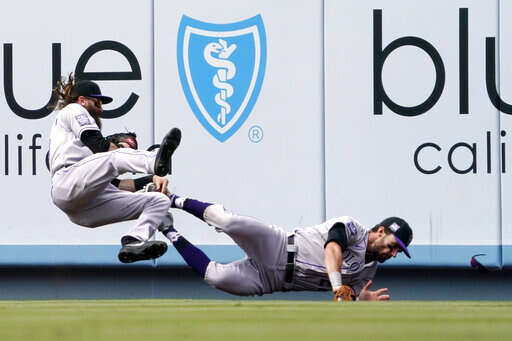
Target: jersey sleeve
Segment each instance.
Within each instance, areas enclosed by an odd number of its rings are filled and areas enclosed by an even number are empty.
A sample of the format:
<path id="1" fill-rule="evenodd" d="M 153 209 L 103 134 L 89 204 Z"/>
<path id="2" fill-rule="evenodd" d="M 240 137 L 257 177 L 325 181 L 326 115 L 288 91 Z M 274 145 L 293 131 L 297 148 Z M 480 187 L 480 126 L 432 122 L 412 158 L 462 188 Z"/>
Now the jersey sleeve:
<path id="1" fill-rule="evenodd" d="M 99 130 L 93 130 L 89 129 L 83 131 L 80 138 L 83 144 L 87 146 L 94 153 L 107 152 L 111 143 L 106 139 L 105 139 Z"/>
<path id="2" fill-rule="evenodd" d="M 360 243 L 362 238 L 366 235 L 366 229 L 356 221 L 353 219 L 349 217 L 345 217 L 344 222 L 346 228 L 347 242 L 348 246 L 356 245 L 356 244 Z"/>
<path id="3" fill-rule="evenodd" d="M 347 238 L 346 231 L 344 223 L 340 222 L 336 222 L 329 230 L 327 240 L 324 245 L 324 249 L 326 247 L 328 243 L 333 242 L 334 242 L 338 243 L 341 247 L 344 252 L 347 248 Z"/>
<path id="4" fill-rule="evenodd" d="M 337 226 L 342 226 L 345 234 L 344 238 L 346 248 L 350 248 L 351 246 L 359 244 L 366 234 L 366 229 L 358 222 L 354 219 L 348 216 L 343 216 L 338 218 L 333 219 L 331 228 L 329 230 L 326 244 L 331 239 L 331 235 L 342 233 L 340 232 L 335 232 L 336 230 L 340 231 L 339 227 L 335 228 Z M 340 237 L 343 238 L 343 236 Z"/>
<path id="5" fill-rule="evenodd" d="M 100 130 L 93 117 L 89 113 L 86 109 L 79 105 L 75 105 L 74 110 L 70 110 L 65 114 L 68 114 L 66 118 L 69 124 L 70 129 L 77 138 L 80 139 L 82 133 L 87 130 Z"/>

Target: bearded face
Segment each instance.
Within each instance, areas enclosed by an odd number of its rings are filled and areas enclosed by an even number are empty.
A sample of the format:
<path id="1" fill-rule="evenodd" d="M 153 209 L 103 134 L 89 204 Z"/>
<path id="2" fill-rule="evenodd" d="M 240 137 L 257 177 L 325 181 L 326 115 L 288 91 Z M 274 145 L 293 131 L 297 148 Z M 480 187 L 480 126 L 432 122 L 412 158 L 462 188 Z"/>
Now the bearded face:
<path id="1" fill-rule="evenodd" d="M 378 231 L 376 232 L 378 236 L 373 242 L 369 242 L 367 249 L 365 258 L 366 262 L 377 261 L 382 263 L 392 257 L 396 257 L 396 256 L 401 250 L 397 241 L 393 234 L 385 234 L 382 227 L 382 231 Z"/>
<path id="2" fill-rule="evenodd" d="M 82 105 L 90 114 L 94 119 L 96 123 L 101 130 L 101 126 L 102 128 L 100 117 L 103 111 L 102 107 L 102 103 L 101 100 L 95 98 L 83 96 L 80 96 L 79 99 L 78 103 Z"/>

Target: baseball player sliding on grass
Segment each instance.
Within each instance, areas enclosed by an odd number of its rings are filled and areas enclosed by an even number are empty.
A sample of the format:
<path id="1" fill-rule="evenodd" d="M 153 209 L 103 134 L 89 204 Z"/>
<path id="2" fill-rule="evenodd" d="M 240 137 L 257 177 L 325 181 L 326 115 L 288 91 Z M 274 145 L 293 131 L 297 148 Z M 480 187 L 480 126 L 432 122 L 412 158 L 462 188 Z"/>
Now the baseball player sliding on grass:
<path id="1" fill-rule="evenodd" d="M 160 257 L 167 249 L 167 243 L 150 239 L 167 215 L 170 204 L 169 196 L 165 195 L 168 181 L 165 177 L 171 170 L 171 156 L 180 143 L 181 133 L 177 128 L 171 129 L 164 138 L 158 150 L 152 152 L 137 150 L 136 134 L 116 134 L 105 137 L 101 134 L 101 124 L 102 104 L 112 103 L 112 98 L 102 95 L 99 86 L 91 81 L 76 81 L 70 73 L 66 83 L 60 82 L 55 90 L 59 98 L 58 111 L 51 130 L 48 160 L 52 183 L 51 194 L 54 204 L 64 212 L 72 222 L 87 227 L 96 227 L 117 222 L 137 219 L 136 225 L 121 238 L 122 246 L 118 256 L 121 262 L 128 263 Z M 152 174 L 138 179 L 117 180 L 118 176 L 127 172 Z M 151 182 L 156 183 L 156 188 L 163 193 L 133 193 Z"/>
<path id="2" fill-rule="evenodd" d="M 370 230 L 351 217 L 345 216 L 329 220 L 316 226 L 295 229 L 292 234 L 287 234 L 283 229 L 263 223 L 253 218 L 234 214 L 226 210 L 222 205 L 203 202 L 197 200 L 171 195 L 171 207 L 182 209 L 202 220 L 219 231 L 227 233 L 247 254 L 246 258 L 227 264 L 221 264 L 211 260 L 199 249 L 193 245 L 177 232 L 173 225 L 160 228 L 161 232 L 168 238 L 187 263 L 209 284 L 216 288 L 235 295 L 261 295 L 278 291 L 324 291 L 332 290 L 335 301 L 350 300 L 390 300 L 386 288 L 371 291 L 370 287 L 377 268 L 377 262 L 383 262 L 403 251 L 410 258 L 407 247 L 412 240 L 412 230 L 403 219 L 395 217 L 387 218 Z"/>

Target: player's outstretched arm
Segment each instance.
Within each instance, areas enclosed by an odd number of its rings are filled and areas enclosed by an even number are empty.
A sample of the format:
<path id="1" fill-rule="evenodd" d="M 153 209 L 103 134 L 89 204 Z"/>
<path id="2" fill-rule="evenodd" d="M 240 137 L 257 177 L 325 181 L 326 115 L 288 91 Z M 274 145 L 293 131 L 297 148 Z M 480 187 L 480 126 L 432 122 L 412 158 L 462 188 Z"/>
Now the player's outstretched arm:
<path id="1" fill-rule="evenodd" d="M 341 245 L 336 241 L 328 241 L 325 246 L 324 251 L 324 261 L 329 279 L 331 283 L 332 289 L 334 295 L 333 300 L 336 301 L 351 301 L 355 300 L 355 296 L 351 287 L 342 284 L 341 268 L 343 259 L 343 251 Z"/>
<path id="2" fill-rule="evenodd" d="M 341 273 L 340 271 L 343 259 L 343 255 L 341 246 L 335 241 L 330 241 L 325 245 L 324 252 L 324 261 L 327 273 L 331 282 L 333 292 L 336 292 L 342 285 Z"/>
<path id="3" fill-rule="evenodd" d="M 370 288 L 373 282 L 372 280 L 369 280 L 366 284 L 362 289 L 359 295 L 359 300 L 372 301 L 385 301 L 390 300 L 390 296 L 391 295 L 387 294 L 388 290 L 387 288 L 382 288 L 374 291 L 370 290 Z"/>
<path id="4" fill-rule="evenodd" d="M 119 184 L 116 186 L 121 190 L 132 192 L 135 192 L 134 180 L 132 179 L 122 179 L 124 180 L 119 180 Z"/>
<path id="5" fill-rule="evenodd" d="M 125 191 L 134 192 L 143 189 L 145 185 L 149 183 L 153 183 L 155 187 L 153 191 L 161 192 L 168 195 L 168 180 L 166 177 L 162 177 L 155 175 L 151 175 L 133 179 L 128 179 L 118 180 L 114 185 L 120 189 Z"/>

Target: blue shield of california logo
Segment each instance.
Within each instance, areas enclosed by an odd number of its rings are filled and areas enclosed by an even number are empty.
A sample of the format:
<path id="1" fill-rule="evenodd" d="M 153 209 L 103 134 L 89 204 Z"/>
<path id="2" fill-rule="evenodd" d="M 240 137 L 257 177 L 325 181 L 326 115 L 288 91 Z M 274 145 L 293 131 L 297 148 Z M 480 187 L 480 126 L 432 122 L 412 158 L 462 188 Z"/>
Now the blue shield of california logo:
<path id="1" fill-rule="evenodd" d="M 182 86 L 188 102 L 195 116 L 206 130 L 220 142 L 224 142 L 238 130 L 248 117 L 258 97 L 263 81 L 266 63 L 266 38 L 262 19 L 260 15 L 238 22 L 226 24 L 214 24 L 199 21 L 184 15 L 181 20 L 178 35 L 177 57 L 179 74 Z"/>

